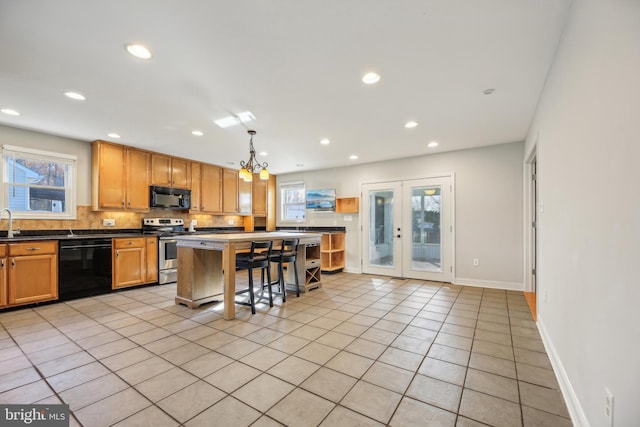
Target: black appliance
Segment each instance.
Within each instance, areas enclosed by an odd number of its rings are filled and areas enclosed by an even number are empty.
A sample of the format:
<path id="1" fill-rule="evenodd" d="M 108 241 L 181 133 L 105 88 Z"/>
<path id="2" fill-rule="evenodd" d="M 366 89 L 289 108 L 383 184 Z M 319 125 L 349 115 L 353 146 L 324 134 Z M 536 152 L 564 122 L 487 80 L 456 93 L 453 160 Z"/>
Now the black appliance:
<path id="1" fill-rule="evenodd" d="M 77 238 L 59 241 L 59 275 L 58 279 L 60 300 L 66 300 L 108 293 L 112 290 L 112 238 L 82 238 Z"/>
<path id="2" fill-rule="evenodd" d="M 181 210 L 186 210 L 190 208 L 191 191 L 186 189 L 181 189 L 168 187 L 154 186 L 150 186 L 150 207 L 153 208 L 172 209 Z"/>

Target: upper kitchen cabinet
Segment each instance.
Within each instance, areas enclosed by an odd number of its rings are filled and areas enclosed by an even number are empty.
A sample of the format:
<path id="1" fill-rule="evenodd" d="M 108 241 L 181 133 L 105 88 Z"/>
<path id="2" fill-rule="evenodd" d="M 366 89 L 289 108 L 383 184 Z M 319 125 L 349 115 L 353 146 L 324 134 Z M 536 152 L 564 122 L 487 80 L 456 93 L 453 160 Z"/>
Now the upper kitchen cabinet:
<path id="1" fill-rule="evenodd" d="M 252 212 L 254 216 L 262 217 L 267 215 L 267 204 L 268 184 L 269 180 L 262 180 L 259 178 L 259 174 L 254 174 L 252 185 Z"/>
<path id="2" fill-rule="evenodd" d="M 191 205 L 189 211 L 191 213 L 199 213 L 201 206 L 201 164 L 197 162 L 191 162 L 190 168 L 191 172 L 190 178 L 191 200 Z"/>
<path id="3" fill-rule="evenodd" d="M 247 182 L 242 179 L 238 178 L 238 203 L 239 201 L 238 213 L 242 215 L 252 215 L 252 181 Z M 238 171 L 234 171 L 234 172 L 238 175 Z"/>
<path id="4" fill-rule="evenodd" d="M 191 161 L 160 154 L 153 153 L 151 156 L 151 185 L 170 187 L 190 188 L 191 181 L 190 172 Z"/>
<path id="5" fill-rule="evenodd" d="M 238 195 L 238 171 L 224 168 L 222 174 L 223 189 L 222 192 L 222 207 L 223 213 L 236 214 L 239 212 Z"/>
<path id="6" fill-rule="evenodd" d="M 199 210 L 204 213 L 222 213 L 222 174 L 223 168 L 209 164 L 200 164 L 200 176 L 199 189 L 200 193 L 199 197 L 200 201 L 200 206 Z M 192 187 L 192 206 L 193 204 L 193 193 L 194 189 Z"/>
<path id="7" fill-rule="evenodd" d="M 92 146 L 92 209 L 97 210 L 116 210 L 149 211 L 149 167 L 150 157 L 149 153 L 120 145 L 108 143 L 103 141 L 93 141 Z"/>

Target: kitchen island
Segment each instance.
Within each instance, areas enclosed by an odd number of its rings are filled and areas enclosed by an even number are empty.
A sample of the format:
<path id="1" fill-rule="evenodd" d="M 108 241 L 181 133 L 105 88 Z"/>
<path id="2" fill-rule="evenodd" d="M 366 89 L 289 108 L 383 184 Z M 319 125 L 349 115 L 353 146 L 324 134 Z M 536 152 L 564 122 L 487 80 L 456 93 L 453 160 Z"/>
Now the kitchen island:
<path id="1" fill-rule="evenodd" d="M 322 234 L 294 232 L 255 232 L 251 233 L 176 235 L 178 254 L 178 274 L 176 303 L 185 305 L 191 308 L 196 308 L 205 303 L 224 299 L 224 319 L 230 320 L 235 318 L 235 255 L 237 251 L 249 249 L 252 241 L 266 241 L 271 240 L 275 242 L 284 239 L 299 238 L 301 250 L 311 246 L 319 246 Z M 298 269 L 306 268 L 304 263 L 298 263 Z"/>

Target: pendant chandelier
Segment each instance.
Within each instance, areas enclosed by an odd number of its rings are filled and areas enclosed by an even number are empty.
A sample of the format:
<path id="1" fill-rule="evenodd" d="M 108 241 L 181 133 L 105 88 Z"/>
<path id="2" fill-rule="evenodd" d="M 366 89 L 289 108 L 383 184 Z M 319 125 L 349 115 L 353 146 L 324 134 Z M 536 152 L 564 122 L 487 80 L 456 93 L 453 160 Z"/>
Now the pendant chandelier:
<path id="1" fill-rule="evenodd" d="M 239 177 L 243 179 L 246 182 L 250 182 L 253 180 L 253 176 L 254 172 L 259 172 L 259 176 L 261 180 L 269 180 L 269 173 L 267 169 L 268 165 L 268 162 L 259 163 L 255 156 L 255 150 L 253 144 L 253 137 L 257 132 L 254 130 L 248 130 L 248 134 L 250 135 L 250 156 L 247 162 L 241 161 L 240 164 L 241 168 L 239 171 Z"/>

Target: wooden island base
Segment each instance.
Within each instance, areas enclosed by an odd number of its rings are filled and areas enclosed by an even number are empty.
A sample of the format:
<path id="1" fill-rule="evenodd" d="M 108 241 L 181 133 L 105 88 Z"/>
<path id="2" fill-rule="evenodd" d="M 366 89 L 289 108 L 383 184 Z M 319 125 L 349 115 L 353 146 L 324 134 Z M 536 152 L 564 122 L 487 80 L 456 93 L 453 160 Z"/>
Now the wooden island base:
<path id="1" fill-rule="evenodd" d="M 222 251 L 202 250 L 186 247 L 178 247 L 178 270 L 177 295 L 175 298 L 175 303 L 185 305 L 192 309 L 213 301 L 223 301 L 223 293 L 224 281 L 222 263 Z"/>

